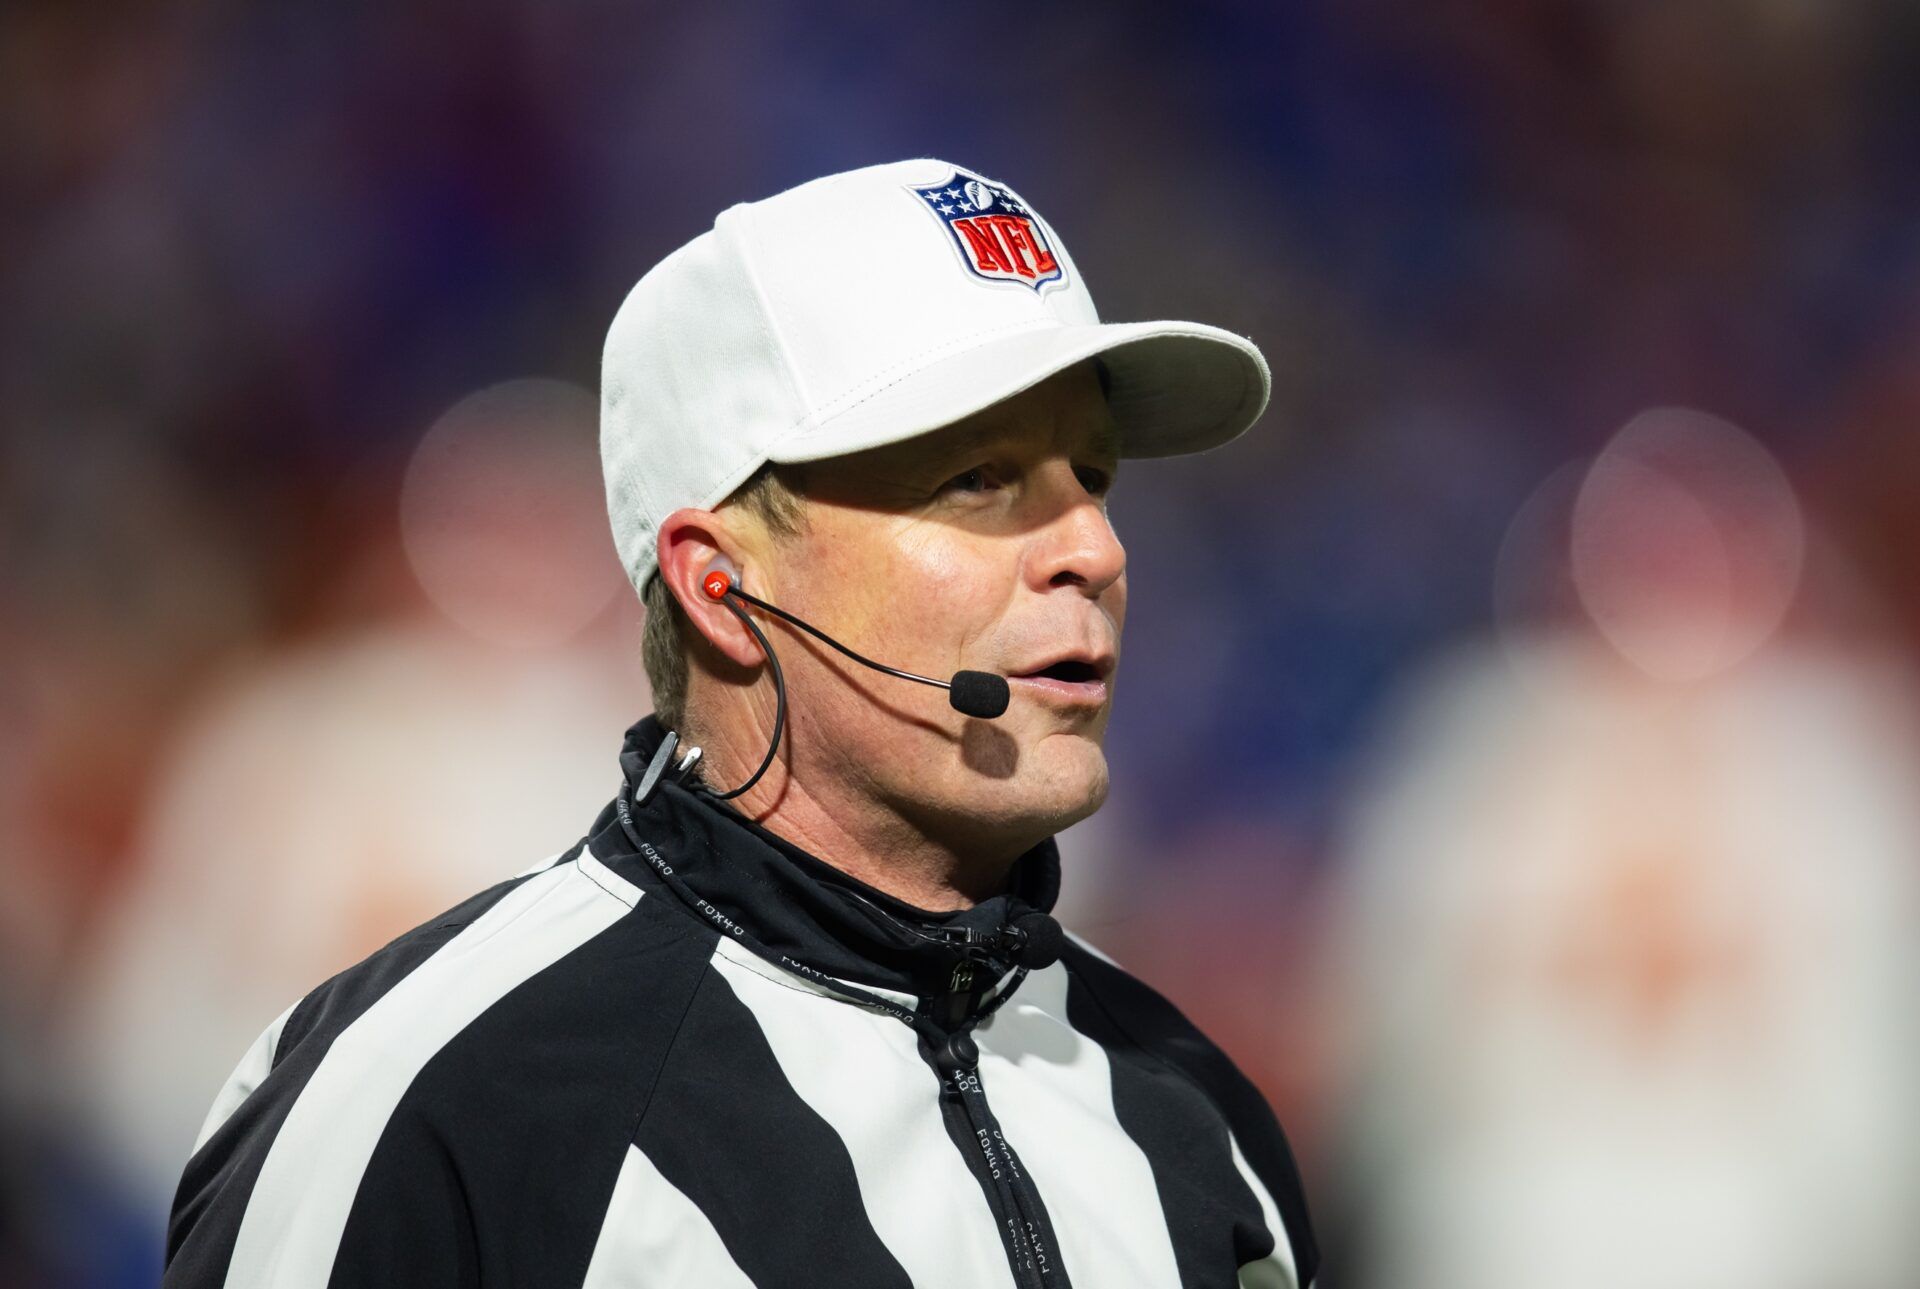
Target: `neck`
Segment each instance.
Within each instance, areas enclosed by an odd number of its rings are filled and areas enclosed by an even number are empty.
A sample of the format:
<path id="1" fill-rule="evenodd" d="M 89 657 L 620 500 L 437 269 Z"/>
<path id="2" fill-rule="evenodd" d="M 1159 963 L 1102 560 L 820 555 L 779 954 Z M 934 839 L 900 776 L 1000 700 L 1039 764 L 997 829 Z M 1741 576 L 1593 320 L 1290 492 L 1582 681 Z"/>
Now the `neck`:
<path id="1" fill-rule="evenodd" d="M 967 909 L 1005 889 L 1008 873 L 1019 856 L 1040 838 L 1003 841 L 946 838 L 862 790 L 869 785 L 827 772 L 795 773 L 796 748 L 805 748 L 805 736 L 797 737 L 790 711 L 788 730 L 774 761 L 753 788 L 726 803 L 744 815 L 843 872 L 910 905 L 933 913 Z M 695 741 L 703 747 L 702 776 L 708 785 L 722 791 L 744 781 L 760 763 L 772 730 L 769 716 L 764 733 L 749 722 L 731 730 L 719 726 Z"/>

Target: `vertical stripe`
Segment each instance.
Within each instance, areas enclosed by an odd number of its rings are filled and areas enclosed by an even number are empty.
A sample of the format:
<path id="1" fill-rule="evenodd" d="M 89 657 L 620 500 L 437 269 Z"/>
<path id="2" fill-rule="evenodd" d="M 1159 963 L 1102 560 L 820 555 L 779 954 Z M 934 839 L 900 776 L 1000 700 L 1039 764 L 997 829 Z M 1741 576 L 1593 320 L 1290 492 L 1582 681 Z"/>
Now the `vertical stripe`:
<path id="1" fill-rule="evenodd" d="M 1071 1024 L 1105 1046 L 1114 1072 L 1114 1103 L 1122 1125 L 1141 1146 L 1152 1165 L 1184 1285 L 1212 1285 L 1226 1282 L 1241 1267 L 1268 1261 L 1290 1270 L 1284 1283 L 1312 1281 L 1320 1261 L 1298 1173 L 1284 1135 L 1264 1097 L 1224 1053 L 1164 997 L 1073 935 L 1061 960 L 1071 976 L 1067 1008 Z"/>
<path id="2" fill-rule="evenodd" d="M 1285 1229 L 1274 1200 L 1248 1164 L 1237 1141 L 1229 1135 L 1233 1163 L 1256 1197 L 1269 1230 L 1276 1233 L 1274 1251 L 1269 1255 L 1239 1268 L 1239 1284 L 1242 1289 L 1301 1289 L 1297 1279 L 1289 1240 L 1278 1237 Z"/>
<path id="3" fill-rule="evenodd" d="M 286 1023 L 301 1000 L 296 999 L 270 1024 L 249 1048 L 216 1096 L 192 1147 L 192 1153 L 197 1153 L 272 1071 L 275 1051 Z"/>
<path id="4" fill-rule="evenodd" d="M 255 1181 L 287 1114 L 336 1038 L 377 1001 L 522 883 L 518 878 L 492 886 L 399 938 L 310 991 L 284 1022 L 271 1059 L 271 1072 L 188 1160 L 177 1189 L 168 1224 L 163 1285 L 204 1287 L 224 1283 L 233 1249 Z"/>
<path id="5" fill-rule="evenodd" d="M 1073 1283 L 1095 1286 L 1174 1286 L 1181 1281 L 1149 1160 L 1116 1119 L 1108 1057 L 1099 1044 L 1074 1030 L 1067 1021 L 1068 972 L 1057 963 L 1030 975 L 1008 1002 L 973 1031 L 981 1053 L 979 1071 L 986 1098 L 1046 1204 L 1063 1264 Z"/>
<path id="6" fill-rule="evenodd" d="M 583 850 L 579 857 L 577 866 L 583 875 L 631 909 L 637 905 L 642 893 L 640 888 L 617 874 L 590 852 Z"/>
<path id="7" fill-rule="evenodd" d="M 445 1044 L 421 1069 L 392 1113 L 362 1177 L 335 1256 L 329 1289 L 578 1283 L 588 1264 L 638 1123 L 708 967 L 714 934 L 667 901 L 654 898 L 510 991 Z"/>
<path id="8" fill-rule="evenodd" d="M 226 1283 L 236 1289 L 324 1289 L 363 1172 L 392 1111 L 421 1067 L 450 1039 L 505 993 L 626 915 L 628 907 L 583 875 L 577 865 L 566 865 L 527 879 L 384 995 L 336 1038 L 282 1123 L 253 1189 L 232 1255 Z"/>
<path id="9" fill-rule="evenodd" d="M 700 1286 L 704 1289 L 753 1289 L 752 1283 L 730 1255 L 710 1220 L 684 1193 L 673 1187 L 637 1146 L 629 1146 L 581 1289 L 653 1289 L 673 1285 Z"/>
<path id="10" fill-rule="evenodd" d="M 1110 1014 L 1081 971 L 1070 967 L 1066 1004 L 1069 1023 L 1104 1049 L 1110 1069 L 1115 1117 L 1149 1162 L 1178 1269 L 1178 1283 L 1188 1289 L 1204 1289 L 1233 1282 L 1242 1263 L 1268 1255 L 1275 1239 L 1263 1222 L 1258 1202 L 1233 1165 L 1227 1125 L 1221 1113 L 1193 1080 L 1141 1045 Z"/>
<path id="11" fill-rule="evenodd" d="M 711 965 L 702 978 L 634 1140 L 664 1178 L 707 1216 L 732 1258 L 752 1283 L 784 1289 L 907 1289 L 909 1277 L 876 1232 L 862 1201 L 861 1184 L 844 1142 L 791 1085 L 790 1051 L 777 1058 L 757 1017 Z M 763 982 L 800 1021 L 853 1007 L 809 992 Z M 948 1207 L 948 1196 L 938 1190 L 917 1195 L 916 1202 L 937 1210 Z M 815 1032 L 814 1043 L 828 1044 L 831 1036 Z M 899 1185 L 898 1178 L 881 1177 L 882 1186 Z M 800 1058 L 803 1064 L 818 1058 L 810 1052 Z"/>
<path id="12" fill-rule="evenodd" d="M 751 1011 L 793 1089 L 838 1135 L 857 1175 L 860 1195 L 874 1230 L 919 1289 L 969 1289 L 1008 1284 L 1012 1278 L 997 1224 L 980 1186 L 948 1136 L 939 1105 L 939 1077 L 920 1055 L 915 1034 L 894 1018 L 790 984 L 761 961 L 750 960 L 723 941 L 718 945 L 713 967 Z"/>

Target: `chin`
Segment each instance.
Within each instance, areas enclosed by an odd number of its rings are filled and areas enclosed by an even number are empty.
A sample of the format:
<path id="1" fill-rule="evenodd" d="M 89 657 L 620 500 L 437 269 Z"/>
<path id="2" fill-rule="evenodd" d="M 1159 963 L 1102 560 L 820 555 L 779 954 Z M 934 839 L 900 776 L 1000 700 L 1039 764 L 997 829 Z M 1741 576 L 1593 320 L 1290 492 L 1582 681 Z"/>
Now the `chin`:
<path id="1" fill-rule="evenodd" d="M 1017 748 L 1002 730 L 981 724 L 980 746 L 964 747 L 963 763 L 950 774 L 920 776 L 892 784 L 892 796 L 909 813 L 940 829 L 983 836 L 1049 836 L 1095 813 L 1104 802 L 1110 788 L 1107 761 L 1099 743 L 1086 737 L 1044 738 L 1037 744 Z"/>
<path id="2" fill-rule="evenodd" d="M 851 764 L 866 768 L 871 786 L 894 810 L 937 835 L 972 835 L 976 837 L 1048 836 L 1097 812 L 1109 793 L 1109 770 L 1099 731 L 1036 730 L 998 721 L 963 721 L 958 739 L 916 735 L 916 741 L 862 751 Z"/>
<path id="3" fill-rule="evenodd" d="M 1000 790 L 1004 801 L 1029 819 L 1055 833 L 1095 813 L 1105 801 L 1111 784 L 1103 748 L 1091 739 L 1072 737 L 1048 739 L 1038 746 Z"/>

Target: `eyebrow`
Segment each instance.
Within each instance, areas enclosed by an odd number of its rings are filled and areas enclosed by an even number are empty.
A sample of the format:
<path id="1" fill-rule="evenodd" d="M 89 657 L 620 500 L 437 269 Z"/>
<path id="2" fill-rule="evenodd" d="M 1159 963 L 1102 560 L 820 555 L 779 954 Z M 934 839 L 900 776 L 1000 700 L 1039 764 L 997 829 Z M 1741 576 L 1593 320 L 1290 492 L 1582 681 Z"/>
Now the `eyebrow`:
<path id="1" fill-rule="evenodd" d="M 1088 444 L 1089 449 L 1101 458 L 1118 461 L 1120 454 L 1119 435 L 1113 418 L 1109 415 L 1103 418 L 1090 437 Z"/>
<path id="2" fill-rule="evenodd" d="M 1011 435 L 1007 428 L 988 425 L 970 427 L 955 436 L 952 442 L 941 451 L 940 458 L 943 463 L 950 459 L 967 457 L 1007 440 Z M 1084 450 L 1099 458 L 1116 462 L 1120 459 L 1118 431 L 1110 416 L 1103 418 L 1087 437 Z"/>

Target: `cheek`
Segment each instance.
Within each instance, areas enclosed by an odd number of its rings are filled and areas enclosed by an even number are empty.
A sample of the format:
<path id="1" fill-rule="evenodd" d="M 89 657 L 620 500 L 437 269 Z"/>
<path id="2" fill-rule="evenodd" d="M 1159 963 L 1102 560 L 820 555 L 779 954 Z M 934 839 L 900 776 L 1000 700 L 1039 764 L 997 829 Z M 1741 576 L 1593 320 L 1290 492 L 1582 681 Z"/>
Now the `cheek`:
<path id="1" fill-rule="evenodd" d="M 954 531 L 939 525 L 890 522 L 866 514 L 835 511 L 818 517 L 809 532 L 795 544 L 781 581 L 796 611 L 878 661 L 894 662 L 884 651 L 894 649 L 900 666 L 913 667 L 915 659 L 929 667 L 965 653 L 1000 614 L 1014 576 L 1009 556 L 988 542 L 958 540 Z"/>
<path id="2" fill-rule="evenodd" d="M 932 526 L 900 535 L 892 550 L 893 577 L 906 592 L 899 602 L 907 608 L 897 629 L 916 641 L 924 658 L 950 660 L 953 666 L 963 666 L 1003 615 L 1015 576 L 1011 556 L 989 541 L 959 541 L 950 530 Z"/>

